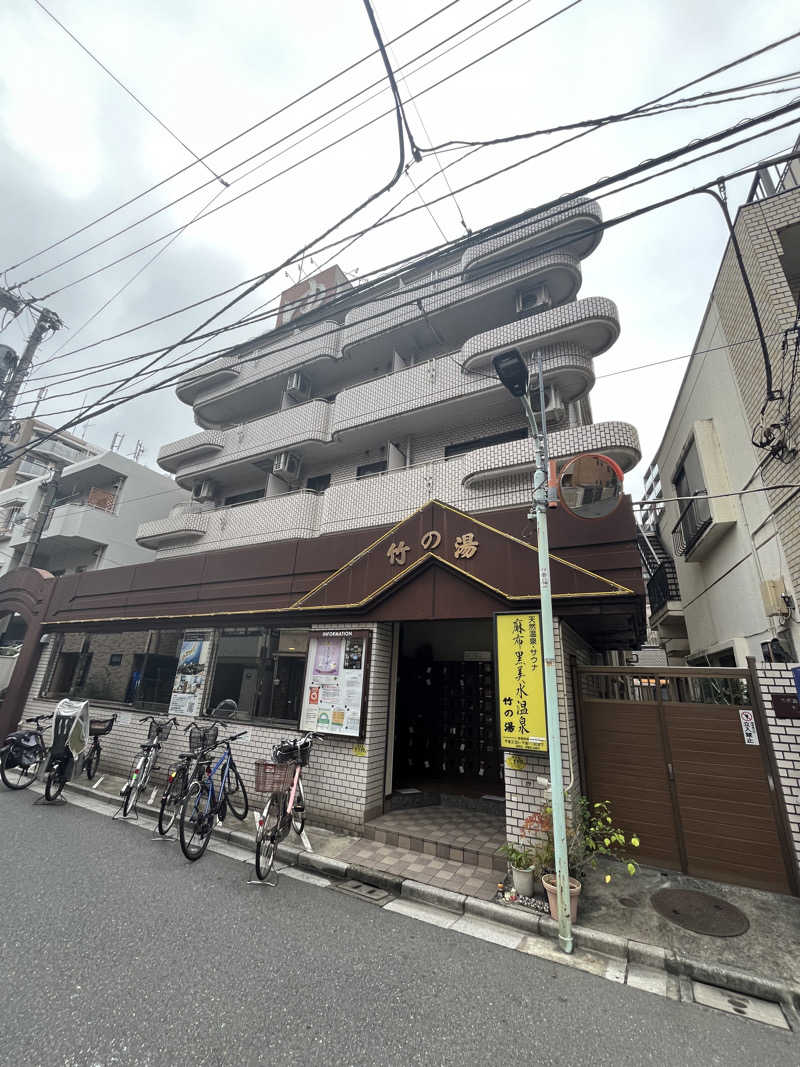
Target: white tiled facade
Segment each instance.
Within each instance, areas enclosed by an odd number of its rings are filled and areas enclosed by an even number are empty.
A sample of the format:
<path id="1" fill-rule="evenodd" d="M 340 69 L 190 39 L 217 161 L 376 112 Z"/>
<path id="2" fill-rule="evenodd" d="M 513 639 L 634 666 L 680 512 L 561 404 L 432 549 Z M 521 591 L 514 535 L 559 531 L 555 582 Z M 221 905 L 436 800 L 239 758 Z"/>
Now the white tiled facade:
<path id="1" fill-rule="evenodd" d="M 800 719 L 777 718 L 773 709 L 771 699 L 772 694 L 796 695 L 792 669 L 800 667 L 800 664 L 777 664 L 762 662 L 756 665 L 759 685 L 764 703 L 765 714 L 784 800 L 797 864 L 800 870 Z"/>
<path id="2" fill-rule="evenodd" d="M 434 497 L 471 512 L 523 505 L 529 501 L 533 455 L 529 440 L 491 441 L 494 436 L 524 433 L 527 424 L 519 406 L 493 375 L 491 356 L 514 345 L 529 361 L 540 350 L 547 389 L 556 390 L 548 418 L 551 457 L 559 463 L 582 451 L 603 451 L 629 470 L 641 458 L 636 428 L 619 422 L 591 424 L 588 395 L 594 383 L 594 361 L 614 343 L 620 331 L 617 307 L 605 297 L 576 298 L 581 281 L 580 260 L 598 244 L 599 207 L 591 202 L 579 201 L 480 241 L 429 266 L 405 271 L 369 290 L 354 289 L 325 306 L 325 321 L 268 334 L 183 379 L 177 390 L 205 430 L 163 447 L 158 460 L 198 501 L 138 530 L 140 542 L 169 557 L 259 542 L 314 536 L 352 528 L 396 522 Z M 291 476 L 271 471 L 287 452 L 299 470 Z M 359 478 L 359 468 L 383 464 L 384 471 Z M 464 442 L 473 444 L 469 451 L 446 452 Z M 296 382 L 298 372 L 305 377 L 299 394 Z M 331 479 L 325 488 L 314 481 L 321 477 Z"/>

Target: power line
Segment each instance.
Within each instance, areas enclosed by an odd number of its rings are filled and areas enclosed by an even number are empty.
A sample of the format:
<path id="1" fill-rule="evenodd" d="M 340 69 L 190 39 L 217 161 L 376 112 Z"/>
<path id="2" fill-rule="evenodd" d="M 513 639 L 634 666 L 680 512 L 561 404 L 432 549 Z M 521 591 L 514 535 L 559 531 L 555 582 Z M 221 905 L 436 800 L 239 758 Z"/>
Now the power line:
<path id="1" fill-rule="evenodd" d="M 752 136 L 711 151 L 692 160 L 681 163 L 631 181 L 617 189 L 598 195 L 596 199 L 603 199 L 608 196 L 616 195 L 638 185 L 662 176 L 666 174 L 701 161 L 719 153 L 728 151 L 757 138 L 774 132 L 774 128 Z M 502 232 L 506 234 L 513 233 L 513 228 L 506 222 L 485 228 L 469 240 L 463 238 L 451 244 L 448 250 L 451 255 L 455 247 L 463 248 L 486 239 L 487 234 Z M 406 292 L 411 294 L 420 289 L 425 290 L 433 284 L 437 284 L 450 279 L 456 279 L 456 288 L 460 283 L 461 275 L 460 269 L 448 275 L 438 275 L 436 282 L 424 281 L 416 286 L 410 286 L 406 288 Z M 524 214 L 520 220 L 522 225 L 530 217 L 536 218 L 540 222 L 559 214 L 559 205 L 546 213 L 544 208 Z M 241 319 L 235 323 L 211 332 L 210 334 L 206 335 L 206 339 L 211 339 L 229 330 L 239 328 L 244 325 L 251 324 L 258 319 L 252 314 L 249 318 Z M 536 253 L 543 254 L 555 250 L 574 238 L 574 236 L 568 240 L 556 238 L 549 241 L 541 242 Z M 158 349 L 122 359 L 120 364 L 154 355 L 164 350 Z M 64 375 L 58 384 L 64 384 L 73 378 L 83 377 L 95 368 L 86 368 L 70 376 Z M 397 268 L 399 264 L 408 263 L 408 259 L 376 269 L 375 274 L 383 274 L 389 270 Z M 586 232 L 587 234 L 597 228 L 603 228 L 613 224 L 614 220 L 605 223 L 595 224 Z M 381 277 L 366 287 L 367 292 L 376 285 L 380 285 L 383 279 Z M 275 310 L 274 306 L 267 314 L 257 317 L 262 319 L 268 317 Z M 326 308 L 326 314 L 331 315 L 334 303 Z M 284 347 L 290 348 L 299 343 L 305 343 L 305 339 Z M 416 303 L 416 297 L 412 296 L 407 303 L 412 304 Z M 224 347 L 213 354 L 218 354 L 230 350 Z M 251 342 L 243 342 L 246 344 L 259 343 L 259 338 Z M 758 166 L 764 165 L 765 160 L 759 159 Z M 110 383 L 103 383 L 96 388 L 101 388 Z M 366 301 L 362 300 L 361 305 L 369 301 L 369 295 Z M 180 364 L 185 364 L 189 360 L 182 360 Z M 275 349 L 271 351 L 282 351 L 282 348 Z M 304 301 L 296 301 L 299 306 Z M 441 251 L 433 255 L 442 255 Z M 794 124 L 790 122 L 782 125 L 789 125 Z M 96 366 L 103 367 L 103 363 Z M 353 298 L 348 298 L 351 303 Z M 38 381 L 45 380 L 41 377 Z M 209 357 L 203 357 L 205 361 Z M 420 210 L 416 208 L 411 210 Z"/>
<path id="2" fill-rule="evenodd" d="M 379 50 L 375 49 L 279 108 L 200 157 L 201 163 L 235 142 L 344 76 L 378 54 Z M 122 210 L 175 178 L 192 169 L 197 164 L 193 163 L 181 168 L 114 208 L 42 249 L 9 266 L 3 273 L 13 270 L 63 244 Z M 462 0 L 451 0 L 443 6 L 402 32 L 389 43 L 394 43 L 442 14 Z"/>
<path id="3" fill-rule="evenodd" d="M 600 224 L 596 228 L 608 228 L 612 226 L 639 216 L 661 207 L 674 203 L 691 195 L 695 195 L 702 186 L 672 196 L 657 202 L 641 207 L 616 218 Z M 167 387 L 178 378 L 183 377 L 184 372 L 179 372 L 179 374 L 156 383 L 137 393 L 121 398 L 94 414 L 104 414 L 123 403 L 126 403 L 133 399 Z M 52 436 L 56 433 L 61 432 L 84 420 L 86 416 L 82 415 L 64 424 L 51 434 L 46 435 L 31 444 L 32 448 L 40 441 Z M 760 163 L 752 167 L 742 169 L 725 176 L 725 180 L 730 180 L 734 178 L 761 168 L 764 162 Z M 240 360 L 240 364 L 261 358 L 264 353 L 258 353 L 250 357 Z M 94 408 L 106 398 L 102 398 L 94 404 Z M 645 167 L 653 165 L 651 162 L 639 165 Z M 666 155 L 674 158 L 675 151 Z M 289 349 L 300 341 L 286 346 Z M 139 376 L 138 373 L 131 376 L 130 380 Z M 576 194 L 570 194 L 570 199 L 574 199 Z M 541 210 L 548 208 L 552 205 L 545 205 Z M 204 360 L 203 366 L 208 364 L 209 360 Z M 716 182 L 710 182 L 706 185 L 712 185 Z M 575 240 L 574 233 L 571 240 Z M 611 179 L 602 179 L 606 182 Z"/>
<path id="4" fill-rule="evenodd" d="M 202 164 L 216 180 L 221 182 L 224 187 L 228 184 L 167 125 L 127 86 L 62 22 L 39 0 L 33 0 L 37 5 L 54 23 L 60 27 L 81 50 L 98 66 L 143 110 L 184 149 L 193 157 L 195 161 Z"/>
<path id="5" fill-rule="evenodd" d="M 275 180 L 294 170 L 327 151 L 340 145 L 352 137 L 392 114 L 392 108 L 370 119 L 353 129 L 331 141 L 245 190 L 225 203 L 207 212 L 196 221 L 209 217 L 218 211 L 228 207 Z M 206 182 L 187 193 L 145 216 L 53 266 L 31 276 L 18 284 L 25 285 L 63 267 L 113 240 L 172 206 L 206 187 L 210 183 Z M 544 25 L 576 5 L 583 0 L 572 0 L 567 5 L 507 40 L 498 46 L 424 88 L 416 94 L 416 98 L 433 90 L 504 48 Z M 89 279 L 169 237 L 176 230 L 171 230 L 127 253 L 86 274 L 79 277 L 49 292 L 42 300 L 49 298 Z M 279 158 L 294 147 L 330 126 L 351 112 L 346 112 L 285 149 L 254 167 L 249 171 L 233 180 L 231 184 L 237 183 L 275 159 Z M 264 152 L 318 121 L 323 116 L 319 116 L 308 123 L 244 160 L 222 173 L 229 174 Z M 326 115 L 338 109 L 340 103 L 323 114 Z M 437 60 L 453 49 L 451 48 L 433 59 Z M 440 42 L 426 51 L 431 51 L 445 42 Z M 466 39 L 451 47 L 457 47 L 471 38 Z M 463 32 L 463 28 L 450 36 Z M 510 0 L 504 0 L 502 6 Z"/>

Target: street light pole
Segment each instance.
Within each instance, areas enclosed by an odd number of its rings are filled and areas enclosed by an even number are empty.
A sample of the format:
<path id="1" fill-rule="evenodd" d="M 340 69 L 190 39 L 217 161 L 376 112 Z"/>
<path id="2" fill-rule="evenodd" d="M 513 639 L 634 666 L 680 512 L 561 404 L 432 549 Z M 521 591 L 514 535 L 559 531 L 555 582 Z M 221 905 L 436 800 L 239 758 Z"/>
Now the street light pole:
<path id="1" fill-rule="evenodd" d="M 537 364 L 541 418 L 541 431 L 530 401 L 528 369 L 520 353 L 513 350 L 494 358 L 493 363 L 500 379 L 513 395 L 519 398 L 529 423 L 534 447 L 535 466 L 533 497 L 529 518 L 536 520 L 537 530 L 541 616 L 541 635 L 545 674 L 545 698 L 557 891 L 557 904 L 560 948 L 568 954 L 574 951 L 570 913 L 569 875 L 557 682 L 547 519 L 548 502 L 547 435 L 541 353 L 537 353 Z"/>

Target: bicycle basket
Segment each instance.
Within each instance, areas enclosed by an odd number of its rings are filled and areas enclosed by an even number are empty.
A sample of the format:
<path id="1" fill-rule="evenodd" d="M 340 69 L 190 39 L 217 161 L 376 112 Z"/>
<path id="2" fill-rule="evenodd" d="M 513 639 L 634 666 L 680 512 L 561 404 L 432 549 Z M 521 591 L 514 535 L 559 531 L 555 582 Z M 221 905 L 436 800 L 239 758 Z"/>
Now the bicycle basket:
<path id="1" fill-rule="evenodd" d="M 102 720 L 96 719 L 90 720 L 90 736 L 97 737 L 108 734 L 111 730 L 115 721 L 115 716 L 107 720 Z"/>
<path id="2" fill-rule="evenodd" d="M 166 741 L 171 731 L 173 724 L 171 720 L 166 720 L 165 722 L 151 721 L 149 726 L 148 735 L 148 740 L 151 741 L 157 740 Z"/>
<path id="3" fill-rule="evenodd" d="M 198 754 L 214 746 L 217 742 L 219 729 L 217 725 L 202 727 L 193 725 L 189 731 L 189 743 L 190 751 L 194 754 Z"/>
<path id="4" fill-rule="evenodd" d="M 284 792 L 290 788 L 294 773 L 294 764 L 288 763 L 276 763 L 265 761 L 255 761 L 255 786 L 257 792 L 265 793 Z"/>

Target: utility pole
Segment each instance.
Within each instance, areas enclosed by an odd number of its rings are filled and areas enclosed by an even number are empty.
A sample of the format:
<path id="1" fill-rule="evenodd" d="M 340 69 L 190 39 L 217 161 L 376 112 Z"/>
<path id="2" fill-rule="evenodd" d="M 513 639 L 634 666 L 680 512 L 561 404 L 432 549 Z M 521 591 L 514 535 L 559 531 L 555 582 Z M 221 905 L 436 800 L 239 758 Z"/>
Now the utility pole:
<path id="1" fill-rule="evenodd" d="M 38 509 L 31 534 L 20 559 L 19 566 L 24 567 L 32 566 L 35 555 L 48 520 L 60 486 L 60 477 L 63 467 L 54 467 L 49 480 L 42 485 L 43 496 Z"/>

